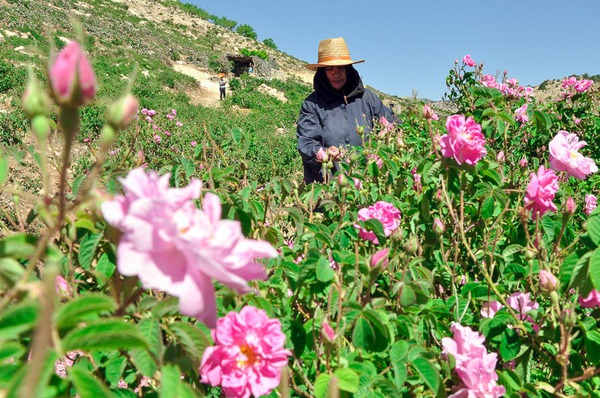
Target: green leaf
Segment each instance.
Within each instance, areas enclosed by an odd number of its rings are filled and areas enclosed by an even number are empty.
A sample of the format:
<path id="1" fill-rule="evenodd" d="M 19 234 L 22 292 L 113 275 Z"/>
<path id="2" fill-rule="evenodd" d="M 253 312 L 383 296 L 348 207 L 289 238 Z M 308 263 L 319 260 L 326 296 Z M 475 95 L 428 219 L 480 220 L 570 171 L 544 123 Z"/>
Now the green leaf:
<path id="1" fill-rule="evenodd" d="M 74 330 L 65 336 L 62 347 L 65 351 L 80 350 L 84 351 L 116 349 L 125 349 L 141 347 L 146 348 L 148 345 L 145 339 L 133 324 L 127 323 L 120 319 L 114 319 L 110 318 L 95 322 Z"/>
<path id="2" fill-rule="evenodd" d="M 75 386 L 75 391 L 80 398 L 92 398 L 105 397 L 109 398 L 114 396 L 113 395 L 110 390 L 102 383 L 94 377 L 90 371 L 83 366 L 75 365 L 68 369 L 68 376 Z"/>
<path id="3" fill-rule="evenodd" d="M 231 130 L 231 134 L 233 139 L 236 144 L 240 144 L 243 138 L 243 131 L 239 128 L 234 128 Z"/>
<path id="4" fill-rule="evenodd" d="M 329 282 L 333 279 L 335 275 L 335 271 L 331 267 L 329 261 L 324 257 L 320 257 L 317 262 L 316 269 L 316 277 L 319 281 L 324 283 Z"/>
<path id="5" fill-rule="evenodd" d="M 96 266 L 96 272 L 102 276 L 106 280 L 104 281 L 100 280 L 98 284 L 101 288 L 105 284 L 107 280 L 111 278 L 114 273 L 116 269 L 115 259 L 113 255 L 109 255 L 108 253 L 103 253 L 98 260 Z"/>
<path id="6" fill-rule="evenodd" d="M 157 360 L 161 359 L 164 349 L 159 323 L 155 319 L 147 318 L 139 322 L 138 328 L 148 343 L 149 345 L 149 349 L 138 348 L 131 350 L 132 358 L 136 366 L 142 374 L 148 377 L 153 377 L 158 368 Z"/>
<path id="7" fill-rule="evenodd" d="M 334 375 L 338 380 L 338 388 L 341 390 L 346 391 L 351 393 L 355 393 L 358 389 L 359 383 L 359 377 L 357 373 L 352 370 L 348 368 L 339 368 L 334 371 Z"/>
<path id="8" fill-rule="evenodd" d="M 159 398 L 196 398 L 197 396 L 181 378 L 181 370 L 175 365 L 168 364 L 164 366 L 162 369 L 161 388 L 159 394 Z"/>
<path id="9" fill-rule="evenodd" d="M 18 335 L 31 329 L 35 326 L 39 311 L 38 306 L 31 303 L 25 303 L 7 309 L 0 317 L 0 341 L 18 338 Z"/>
<path id="10" fill-rule="evenodd" d="M 488 219 L 492 217 L 493 216 L 494 208 L 494 197 L 492 196 L 488 196 L 484 201 L 481 207 L 481 217 L 484 219 Z"/>
<path id="11" fill-rule="evenodd" d="M 118 356 L 109 360 L 108 360 L 104 366 L 105 368 L 105 378 L 108 383 L 113 387 L 117 386 L 119 381 L 123 378 L 123 373 L 127 364 L 127 359 L 123 356 Z"/>
<path id="12" fill-rule="evenodd" d="M 385 350 L 389 343 L 389 333 L 386 326 L 381 321 L 375 312 L 371 310 L 364 310 L 357 319 L 353 333 L 352 342 L 356 347 L 375 352 L 381 352 Z"/>
<path id="13" fill-rule="evenodd" d="M 369 219 L 363 222 L 364 226 L 367 231 L 372 231 L 376 236 L 380 245 L 385 244 L 387 238 L 386 238 L 383 225 L 382 224 L 378 219 Z"/>
<path id="14" fill-rule="evenodd" d="M 411 363 L 415 371 L 419 374 L 426 384 L 436 395 L 440 386 L 440 378 L 438 370 L 426 359 L 422 357 L 416 357 Z"/>
<path id="15" fill-rule="evenodd" d="M 499 352 L 504 361 L 509 361 L 514 359 L 518 355 L 521 348 L 521 342 L 517 332 L 513 329 L 508 328 L 504 330 L 501 336 L 501 340 L 499 350 Z"/>
<path id="16" fill-rule="evenodd" d="M 324 398 L 328 397 L 329 384 L 332 376 L 326 373 L 321 373 L 317 378 L 314 384 L 314 393 L 316 398 Z"/>
<path id="17" fill-rule="evenodd" d="M 95 256 L 98 245 L 102 237 L 102 234 L 86 234 L 81 241 L 78 256 L 78 260 L 80 265 L 84 270 L 88 270 L 91 268 L 91 264 Z"/>
<path id="18" fill-rule="evenodd" d="M 183 158 L 180 158 L 185 174 L 186 178 L 190 178 L 194 173 L 195 171 L 195 167 L 193 162 L 186 158 L 182 157 Z"/>
<path id="19" fill-rule="evenodd" d="M 0 259 L 0 286 L 7 288 L 14 286 L 21 277 L 25 270 L 22 264 L 13 258 L 5 257 Z"/>
<path id="20" fill-rule="evenodd" d="M 79 191 L 83 182 L 87 176 L 83 174 L 76 177 L 71 186 L 71 192 L 70 197 L 73 198 L 77 197 Z"/>
<path id="21" fill-rule="evenodd" d="M 106 295 L 98 293 L 92 293 L 80 296 L 66 303 L 59 308 L 54 315 L 54 320 L 58 328 L 62 329 L 74 326 L 83 321 L 87 321 L 98 318 L 100 314 L 115 311 L 117 306 L 114 299 Z"/>
<path id="22" fill-rule="evenodd" d="M 591 280 L 592 284 L 596 290 L 600 290 L 600 248 L 597 248 L 592 254 L 590 258 L 589 267 L 589 273 Z"/>
<path id="23" fill-rule="evenodd" d="M 416 301 L 416 294 L 414 290 L 411 286 L 405 284 L 401 287 L 400 296 L 400 305 L 403 307 L 407 307 L 414 304 Z"/>
<path id="24" fill-rule="evenodd" d="M 25 352 L 25 348 L 21 344 L 14 342 L 3 342 L 0 346 L 0 364 L 4 363 L 6 359 L 12 358 L 16 360 L 18 358 Z"/>
<path id="25" fill-rule="evenodd" d="M 9 162 L 8 158 L 4 152 L 3 150 L 1 153 L 0 151 L 0 185 L 3 185 L 6 181 L 8 176 Z"/>
<path id="26" fill-rule="evenodd" d="M 33 255 L 37 241 L 37 237 L 22 233 L 20 234 L 16 234 L 5 238 L 0 241 L 0 257 L 11 257 L 20 260 L 27 260 Z"/>
<path id="27" fill-rule="evenodd" d="M 192 324 L 181 322 L 175 322 L 169 326 L 169 327 L 183 347 L 189 354 L 198 359 L 200 359 L 205 349 L 211 345 L 211 340 L 204 332 Z"/>
<path id="28" fill-rule="evenodd" d="M 596 246 L 600 246 L 600 212 L 593 212 L 589 217 L 586 223 L 588 234 Z"/>
<path id="29" fill-rule="evenodd" d="M 593 330 L 586 333 L 585 343 L 586 351 L 588 358 L 592 365 L 596 366 L 600 365 L 600 332 L 597 330 Z"/>
<path id="30" fill-rule="evenodd" d="M 180 314 L 179 313 L 178 298 L 174 297 L 168 297 L 161 300 L 156 304 L 152 310 L 152 315 L 157 318 L 161 318 L 167 316 L 171 316 Z"/>

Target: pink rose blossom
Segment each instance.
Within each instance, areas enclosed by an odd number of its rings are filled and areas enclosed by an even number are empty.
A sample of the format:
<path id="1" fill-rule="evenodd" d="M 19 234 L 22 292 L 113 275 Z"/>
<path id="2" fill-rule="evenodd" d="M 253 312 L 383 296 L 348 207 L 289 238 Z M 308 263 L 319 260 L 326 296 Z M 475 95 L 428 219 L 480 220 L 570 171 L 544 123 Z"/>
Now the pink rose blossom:
<path id="1" fill-rule="evenodd" d="M 596 164 L 591 158 L 586 158 L 577 151 L 586 145 L 586 141 L 580 141 L 576 134 L 565 131 L 559 131 L 549 144 L 550 156 L 549 158 L 550 164 L 555 171 L 564 171 L 569 175 L 579 179 L 585 179 L 588 174 L 598 171 Z"/>
<path id="2" fill-rule="evenodd" d="M 174 119 L 174 115 L 172 114 L 167 114 L 166 117 L 170 120 Z"/>
<path id="3" fill-rule="evenodd" d="M 573 86 L 576 92 L 581 93 L 588 91 L 592 86 L 594 81 L 590 80 L 582 79 L 575 83 L 574 86 Z"/>
<path id="4" fill-rule="evenodd" d="M 156 111 L 152 109 L 149 109 L 151 110 L 147 110 L 149 111 L 147 112 L 149 116 L 154 117 L 156 115 Z"/>
<path id="5" fill-rule="evenodd" d="M 381 269 L 385 269 L 387 267 L 390 250 L 389 248 L 385 248 L 377 251 L 371 258 L 370 262 L 370 266 L 371 268 L 375 268 L 380 267 Z"/>
<path id="6" fill-rule="evenodd" d="M 317 162 L 324 163 L 325 163 L 329 160 L 329 156 L 326 151 L 323 147 L 320 147 L 316 154 L 316 158 Z"/>
<path id="7" fill-rule="evenodd" d="M 354 177 L 352 178 L 355 188 L 359 190 L 363 189 L 363 185 L 361 180 L 357 178 Z"/>
<path id="8" fill-rule="evenodd" d="M 178 120 L 175 124 L 177 124 L 175 125 L 179 127 L 183 126 L 183 123 L 179 122 Z"/>
<path id="9" fill-rule="evenodd" d="M 539 308 L 539 304 L 537 302 L 531 301 L 529 293 L 516 292 L 510 295 L 507 300 L 507 304 L 518 313 L 520 320 L 531 322 L 533 330 L 538 331 L 539 327 L 532 318 L 527 314 L 531 311 Z M 501 309 L 505 307 L 497 301 L 494 300 L 483 304 L 481 311 L 482 317 L 491 318 Z"/>
<path id="10" fill-rule="evenodd" d="M 597 197 L 593 195 L 589 194 L 585 196 L 585 204 L 584 211 L 586 215 L 590 215 L 597 206 Z"/>
<path id="11" fill-rule="evenodd" d="M 600 307 L 600 291 L 595 290 L 591 290 L 588 296 L 584 298 L 584 297 L 580 295 L 578 299 L 579 304 L 583 308 L 591 308 Z"/>
<path id="12" fill-rule="evenodd" d="M 191 141 L 190 145 L 193 147 L 196 147 L 197 146 L 197 142 L 195 141 Z"/>
<path id="13" fill-rule="evenodd" d="M 558 178 L 553 170 L 540 166 L 537 173 L 531 173 L 531 179 L 527 187 L 525 199 L 525 208 L 533 210 L 533 220 L 549 211 L 556 212 L 557 208 L 553 201 L 555 195 L 558 190 Z"/>
<path id="14" fill-rule="evenodd" d="M 501 308 L 502 310 L 503 306 L 499 301 L 494 300 L 484 303 L 480 311 L 481 316 L 487 318 L 493 318 L 497 311 L 498 312 Z"/>
<path id="15" fill-rule="evenodd" d="M 367 155 L 367 161 L 370 162 L 374 162 L 377 166 L 380 170 L 381 169 L 383 165 L 383 160 L 377 155 L 372 153 Z"/>
<path id="16" fill-rule="evenodd" d="M 96 94 L 97 86 L 96 78 L 90 62 L 79 43 L 74 40 L 68 44 L 59 52 L 49 70 L 49 78 L 54 96 L 58 104 L 73 107 L 78 107 L 90 102 Z"/>
<path id="17" fill-rule="evenodd" d="M 207 348 L 204 352 L 199 370 L 201 377 L 201 382 L 215 386 L 221 386 L 223 395 L 228 398 L 239 398 L 260 397 L 268 394 L 279 385 L 281 376 L 281 369 L 286 366 L 291 352 L 284 348 L 286 338 L 282 331 L 279 320 L 268 318 L 265 311 L 247 305 L 239 313 L 231 312 L 217 321 L 216 329 L 212 333 L 215 345 Z"/>
<path id="18" fill-rule="evenodd" d="M 527 112 L 527 104 L 525 104 L 515 110 L 515 120 L 516 120 L 522 124 L 526 124 L 529 120 Z"/>
<path id="19" fill-rule="evenodd" d="M 177 113 L 176 109 L 171 109 L 171 111 L 172 115 L 176 116 L 177 114 Z"/>
<path id="20" fill-rule="evenodd" d="M 162 138 L 157 134 L 156 133 L 153 137 L 153 139 L 155 142 L 155 143 L 159 144 L 162 140 Z"/>
<path id="21" fill-rule="evenodd" d="M 519 166 L 523 168 L 526 168 L 528 165 L 528 161 L 524 156 L 519 162 Z"/>
<path id="22" fill-rule="evenodd" d="M 395 128 L 395 124 L 393 122 L 389 122 L 384 116 L 381 116 L 379 122 L 382 128 L 382 129 L 378 134 L 379 138 L 384 136 Z"/>
<path id="23" fill-rule="evenodd" d="M 506 392 L 504 387 L 497 385 L 498 377 L 495 370 L 497 359 L 497 353 L 488 353 L 486 348 L 483 344 L 485 340 L 483 336 L 468 327 L 464 327 L 457 323 L 452 323 L 451 328 L 453 332 L 453 338 L 446 337 L 442 339 L 443 353 L 446 355 L 452 355 L 455 359 L 455 370 L 463 383 L 455 393 L 449 396 L 449 398 L 469 397 L 476 397 L 497 398 L 502 396 Z"/>
<path id="24" fill-rule="evenodd" d="M 572 215 L 574 214 L 577 206 L 573 198 L 572 197 L 568 197 L 566 202 L 565 203 L 565 213 Z"/>
<path id="25" fill-rule="evenodd" d="M 443 156 L 449 158 L 454 158 L 459 165 L 466 163 L 470 165 L 474 165 L 487 154 L 485 147 L 485 138 L 481 132 L 481 126 L 470 117 L 466 118 L 462 115 L 452 115 L 447 118 L 446 123 L 446 127 L 448 134 L 443 135 L 439 140 Z"/>
<path id="26" fill-rule="evenodd" d="M 277 257 L 277 251 L 267 242 L 246 239 L 243 235 L 239 221 L 221 220 L 221 206 L 219 196 L 207 193 L 202 201 L 202 211 L 195 206 L 195 200 L 200 196 L 201 182 L 194 178 L 186 188 L 169 188 L 170 174 L 160 176 L 154 171 L 145 172 L 142 168 L 132 170 L 121 182 L 126 193 L 102 204 L 102 212 L 107 223 L 120 230 L 122 234 L 117 247 L 117 266 L 120 273 L 127 276 L 137 275 L 144 288 L 161 290 L 178 297 L 181 314 L 198 318 L 210 327 L 214 327 L 216 319 L 216 304 L 211 279 L 215 279 L 225 285 L 241 292 L 249 291 L 247 281 L 266 278 L 263 266 L 255 259 Z"/>
<path id="27" fill-rule="evenodd" d="M 475 61 L 472 59 L 470 54 L 466 54 L 463 58 L 463 63 L 468 66 L 470 67 L 474 67 L 477 65 Z"/>
<path id="28" fill-rule="evenodd" d="M 363 208 L 358 211 L 358 221 L 365 221 L 371 219 L 377 219 L 382 223 L 386 237 L 391 235 L 395 231 L 396 231 L 400 224 L 401 212 L 393 204 L 383 201 L 379 201 L 367 208 Z M 360 228 L 359 237 L 365 240 L 368 240 L 376 244 L 380 244 L 374 232 L 368 231 L 355 223 L 355 227 Z"/>

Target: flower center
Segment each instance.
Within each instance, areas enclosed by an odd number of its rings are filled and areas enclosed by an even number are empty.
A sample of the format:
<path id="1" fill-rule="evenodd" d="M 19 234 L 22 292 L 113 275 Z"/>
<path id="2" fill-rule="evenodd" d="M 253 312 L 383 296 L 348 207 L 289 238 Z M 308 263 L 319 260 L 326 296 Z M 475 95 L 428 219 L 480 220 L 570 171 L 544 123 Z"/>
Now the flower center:
<path id="1" fill-rule="evenodd" d="M 238 358 L 238 367 L 242 367 L 250 365 L 250 366 L 254 365 L 257 361 L 258 357 L 254 351 L 249 345 L 245 344 L 240 347 L 241 354 L 245 357 L 245 359 L 242 357 Z"/>

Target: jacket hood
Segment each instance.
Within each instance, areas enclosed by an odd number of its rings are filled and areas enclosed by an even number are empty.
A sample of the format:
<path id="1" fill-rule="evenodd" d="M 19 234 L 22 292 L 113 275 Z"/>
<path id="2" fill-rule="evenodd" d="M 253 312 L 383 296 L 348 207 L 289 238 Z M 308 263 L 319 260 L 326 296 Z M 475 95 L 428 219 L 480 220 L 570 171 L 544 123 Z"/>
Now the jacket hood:
<path id="1" fill-rule="evenodd" d="M 352 65 L 347 65 L 347 78 L 346 83 L 341 90 L 335 90 L 331 85 L 326 75 L 324 68 L 318 68 L 313 80 L 314 90 L 320 96 L 327 102 L 344 101 L 344 96 L 348 99 L 362 95 L 364 92 L 364 86 L 358 72 Z"/>

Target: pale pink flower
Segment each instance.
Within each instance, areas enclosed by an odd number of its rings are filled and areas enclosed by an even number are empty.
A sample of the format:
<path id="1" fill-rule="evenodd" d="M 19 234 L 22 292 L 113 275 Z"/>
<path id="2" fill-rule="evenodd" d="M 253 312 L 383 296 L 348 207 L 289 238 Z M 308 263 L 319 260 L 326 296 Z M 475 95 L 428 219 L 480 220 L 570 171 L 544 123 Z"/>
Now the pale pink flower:
<path id="1" fill-rule="evenodd" d="M 574 197 L 568 197 L 566 202 L 565 203 L 565 212 L 570 215 L 573 215 L 575 212 L 577 206 L 573 198 Z"/>
<path id="2" fill-rule="evenodd" d="M 483 85 L 489 88 L 498 88 L 498 83 L 497 83 L 495 78 L 490 74 L 489 74 L 482 76 L 482 77 L 480 81 L 482 84 Z"/>
<path id="3" fill-rule="evenodd" d="M 445 229 L 444 223 L 437 217 L 435 217 L 433 223 L 432 228 L 435 233 L 439 235 L 443 233 Z"/>
<path id="4" fill-rule="evenodd" d="M 174 119 L 174 115 L 172 114 L 167 114 L 166 117 L 170 120 Z"/>
<path id="5" fill-rule="evenodd" d="M 49 70 L 49 78 L 54 96 L 58 104 L 73 107 L 78 107 L 90 102 L 96 94 L 97 86 L 96 78 L 90 62 L 79 43 L 74 40 L 68 44 L 59 52 Z"/>
<path id="6" fill-rule="evenodd" d="M 439 140 L 443 156 L 449 158 L 454 158 L 459 165 L 466 163 L 470 165 L 474 165 L 487 154 L 485 147 L 485 138 L 481 132 L 481 126 L 470 117 L 466 118 L 462 115 L 452 115 L 447 118 L 446 123 L 446 127 L 448 134 L 443 135 Z"/>
<path id="7" fill-rule="evenodd" d="M 193 142 L 192 140 L 190 144 L 192 147 L 196 147 L 197 146 L 197 142 L 194 140 Z"/>
<path id="8" fill-rule="evenodd" d="M 201 377 L 201 382 L 216 386 L 221 386 L 223 395 L 228 398 L 239 398 L 260 397 L 268 394 L 279 385 L 281 376 L 281 369 L 286 366 L 291 352 L 284 348 L 286 337 L 282 331 L 279 320 L 269 318 L 264 310 L 258 309 L 251 306 L 245 306 L 239 313 L 231 312 L 217 321 L 216 329 L 212 333 L 215 345 L 207 348 L 204 352 L 199 370 Z"/>
<path id="9" fill-rule="evenodd" d="M 562 87 L 565 88 L 575 85 L 577 82 L 577 78 L 573 76 L 571 76 L 571 77 L 563 79 L 562 83 Z"/>
<path id="10" fill-rule="evenodd" d="M 533 210 L 533 220 L 549 211 L 556 212 L 557 208 L 553 201 L 555 195 L 558 190 L 558 178 L 553 170 L 540 166 L 537 173 L 531 173 L 531 179 L 526 189 L 525 204 L 525 208 Z"/>
<path id="11" fill-rule="evenodd" d="M 597 197 L 591 194 L 587 194 L 585 197 L 585 204 L 584 211 L 586 215 L 590 215 L 597 206 Z"/>
<path id="12" fill-rule="evenodd" d="M 540 290 L 548 292 L 554 291 L 558 289 L 559 282 L 557 278 L 550 272 L 546 270 L 540 270 L 539 274 L 539 278 Z"/>
<path id="13" fill-rule="evenodd" d="M 117 129 L 124 129 L 131 124 L 138 113 L 139 102 L 137 98 L 131 94 L 128 94 L 117 100 L 114 104 L 109 107 L 107 114 L 107 122 Z"/>
<path id="14" fill-rule="evenodd" d="M 175 124 L 177 124 L 175 125 L 179 127 L 183 126 L 183 123 L 179 122 L 178 120 Z"/>
<path id="15" fill-rule="evenodd" d="M 516 120 L 522 124 L 526 124 L 529 120 L 527 112 L 527 104 L 523 104 L 522 106 L 515 110 L 515 120 Z"/>
<path id="16" fill-rule="evenodd" d="M 55 290 L 57 294 L 64 297 L 68 297 L 72 295 L 72 290 L 70 286 L 66 280 L 62 275 L 58 274 L 55 278 Z"/>
<path id="17" fill-rule="evenodd" d="M 361 180 L 357 178 L 354 177 L 352 178 L 355 188 L 359 190 L 363 189 L 363 185 Z"/>
<path id="18" fill-rule="evenodd" d="M 164 131 L 165 136 L 170 137 L 172 134 L 167 130 Z"/>
<path id="19" fill-rule="evenodd" d="M 381 169 L 383 165 L 383 160 L 376 154 L 372 153 L 367 155 L 367 161 L 370 162 L 374 162 L 377 166 L 380 170 Z"/>
<path id="20" fill-rule="evenodd" d="M 358 221 L 365 221 L 371 219 L 377 219 L 382 223 L 386 237 L 391 235 L 395 231 L 396 231 L 400 224 L 401 212 L 393 204 L 383 201 L 379 201 L 367 208 L 363 208 L 358 211 Z M 376 244 L 380 244 L 374 232 L 368 231 L 355 223 L 355 227 L 360 228 L 359 237 L 365 240 L 368 240 Z"/>
<path id="21" fill-rule="evenodd" d="M 564 171 L 569 175 L 579 179 L 585 179 L 588 174 L 598 171 L 596 164 L 591 158 L 585 157 L 578 151 L 587 144 L 585 141 L 580 141 L 576 134 L 565 131 L 560 131 L 552 140 L 549 145 L 550 157 L 549 156 L 550 165 L 557 171 Z"/>
<path id="22" fill-rule="evenodd" d="M 143 108 L 141 111 L 142 115 L 146 115 L 148 114 L 148 110 L 147 108 Z"/>
<path id="23" fill-rule="evenodd" d="M 195 206 L 195 200 L 200 196 L 201 182 L 194 178 L 186 188 L 169 188 L 169 173 L 162 176 L 153 171 L 146 173 L 141 167 L 130 172 L 121 182 L 125 190 L 124 194 L 102 204 L 102 212 L 107 223 L 123 232 L 117 247 L 117 266 L 120 273 L 127 276 L 137 275 L 144 288 L 158 289 L 180 298 L 179 305 L 182 314 L 198 318 L 211 328 L 216 322 L 216 304 L 211 279 L 215 279 L 225 285 L 241 292 L 250 291 L 247 281 L 266 277 L 263 266 L 255 259 L 277 257 L 277 251 L 267 242 L 246 239 L 243 235 L 239 221 L 221 220 L 221 206 L 219 197 L 214 194 L 206 194 L 202 202 L 202 211 Z"/>
<path id="24" fill-rule="evenodd" d="M 472 59 L 470 54 L 466 54 L 463 58 L 463 63 L 468 66 L 470 67 L 474 67 L 477 65 L 475 61 Z"/>
<path id="25" fill-rule="evenodd" d="M 519 314 L 519 319 L 530 322 L 534 330 L 538 332 L 539 327 L 528 314 L 531 311 L 539 308 L 539 304 L 530 299 L 530 293 L 517 292 L 510 295 L 507 300 L 507 304 Z M 481 312 L 482 317 L 492 318 L 496 312 L 505 307 L 497 301 L 493 300 L 482 305 Z"/>
<path id="26" fill-rule="evenodd" d="M 519 162 L 519 166 L 523 168 L 526 168 L 528 165 L 528 161 L 524 156 Z"/>
<path id="27" fill-rule="evenodd" d="M 145 120 L 147 121 L 145 122 L 151 123 L 152 121 L 152 117 L 148 115 L 149 116 L 146 116 Z"/>
<path id="28" fill-rule="evenodd" d="M 147 110 L 149 111 L 147 112 L 149 116 L 154 117 L 156 115 L 156 111 L 152 109 L 149 109 L 151 110 Z"/>
<path id="29" fill-rule="evenodd" d="M 87 137 L 83 139 L 84 144 L 85 143 L 89 143 L 91 142 L 91 138 Z"/>
<path id="30" fill-rule="evenodd" d="M 171 109 L 171 111 L 172 115 L 176 116 L 177 114 L 177 113 L 176 109 Z"/>
<path id="31" fill-rule="evenodd" d="M 317 152 L 316 154 L 316 158 L 317 162 L 324 163 L 328 161 L 329 160 L 329 156 L 326 151 L 323 147 L 320 147 Z"/>
<path id="32" fill-rule="evenodd" d="M 158 144 L 162 141 L 162 137 L 160 135 L 156 134 L 153 136 L 153 140 Z"/>
<path id="33" fill-rule="evenodd" d="M 56 360 L 54 365 L 55 369 L 55 374 L 63 379 L 67 379 L 67 368 L 72 367 L 76 360 L 85 354 L 81 350 L 76 350 L 72 351 L 66 353 L 64 357 Z"/>
<path id="34" fill-rule="evenodd" d="M 389 248 L 385 248 L 377 251 L 371 258 L 370 263 L 370 267 L 372 268 L 381 267 L 379 268 L 384 269 L 387 267 L 390 250 Z"/>
<path id="35" fill-rule="evenodd" d="M 498 377 L 495 370 L 497 359 L 497 353 L 488 353 L 484 343 L 485 339 L 482 335 L 468 327 L 464 327 L 457 323 L 453 322 L 451 328 L 453 334 L 453 338 L 446 337 L 442 339 L 443 353 L 446 355 L 451 354 L 455 359 L 455 370 L 463 383 L 455 393 L 449 396 L 449 398 L 468 397 L 479 397 L 494 398 L 501 397 L 505 392 L 505 387 L 497 385 Z"/>
<path id="36" fill-rule="evenodd" d="M 483 304 L 480 311 L 481 316 L 485 318 L 493 318 L 496 313 L 497 312 L 504 307 L 499 301 L 493 300 L 494 301 L 489 301 Z"/>
<path id="37" fill-rule="evenodd" d="M 584 308 L 591 308 L 600 307 L 600 291 L 599 291 L 592 289 L 588 295 L 587 297 L 579 296 L 578 301 L 581 307 Z"/>
<path id="38" fill-rule="evenodd" d="M 384 116 L 381 116 L 379 122 L 382 128 L 382 129 L 378 134 L 379 138 L 384 136 L 395 128 L 395 124 L 393 122 L 389 122 Z"/>

